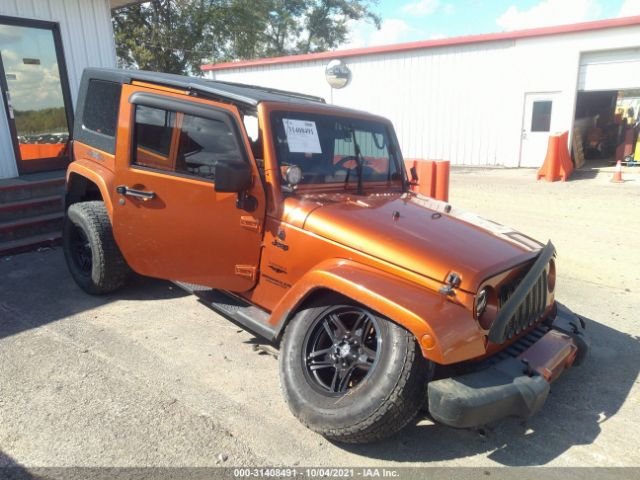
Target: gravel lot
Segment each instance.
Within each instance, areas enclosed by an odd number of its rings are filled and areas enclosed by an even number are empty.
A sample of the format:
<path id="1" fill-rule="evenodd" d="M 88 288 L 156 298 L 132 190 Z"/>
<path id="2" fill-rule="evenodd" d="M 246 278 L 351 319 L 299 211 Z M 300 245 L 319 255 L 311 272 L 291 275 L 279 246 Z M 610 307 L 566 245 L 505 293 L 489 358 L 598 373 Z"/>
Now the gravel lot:
<path id="1" fill-rule="evenodd" d="M 558 250 L 558 299 L 587 318 L 593 341 L 592 354 L 584 366 L 571 370 L 556 383 L 543 410 L 526 423 L 510 418 L 481 430 L 453 430 L 422 419 L 395 438 L 377 445 L 345 447 L 333 444 L 305 429 L 291 416 L 280 395 L 276 358 L 253 349 L 259 341 L 167 282 L 139 278 L 124 292 L 100 298 L 84 295 L 71 280 L 59 248 L 0 259 L 0 465 L 47 466 L 186 466 L 243 465 L 388 466 L 409 465 L 450 466 L 640 466 L 637 436 L 640 426 L 640 393 L 637 380 L 640 363 L 637 313 L 640 309 L 640 174 L 628 174 L 625 185 L 610 184 L 607 173 L 588 172 L 568 183 L 536 182 L 532 170 L 457 169 L 452 172 L 450 202 L 522 231 L 541 240 L 552 238 Z"/>

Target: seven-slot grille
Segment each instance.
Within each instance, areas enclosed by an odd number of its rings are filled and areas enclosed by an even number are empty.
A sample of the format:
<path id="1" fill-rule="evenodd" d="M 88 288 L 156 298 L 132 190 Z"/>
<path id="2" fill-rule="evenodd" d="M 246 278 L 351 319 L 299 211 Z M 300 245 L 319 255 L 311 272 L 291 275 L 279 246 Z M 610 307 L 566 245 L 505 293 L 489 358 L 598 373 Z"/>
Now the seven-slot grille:
<path id="1" fill-rule="evenodd" d="M 505 342 L 535 323 L 543 315 L 547 301 L 547 270 L 552 259 L 555 255 L 555 249 L 550 240 L 545 247 L 541 250 L 532 266 L 528 270 L 521 279 L 498 291 L 499 303 L 498 313 L 489 330 L 488 339 L 493 343 L 500 344 Z"/>
<path id="2" fill-rule="evenodd" d="M 539 319 L 544 312 L 547 302 L 547 277 L 546 270 L 543 270 L 513 315 L 509 320 L 505 331 L 507 339 L 509 339 L 531 326 Z M 509 284 L 502 286 L 499 292 L 499 308 L 503 306 L 518 287 L 521 279 L 520 279 Z"/>

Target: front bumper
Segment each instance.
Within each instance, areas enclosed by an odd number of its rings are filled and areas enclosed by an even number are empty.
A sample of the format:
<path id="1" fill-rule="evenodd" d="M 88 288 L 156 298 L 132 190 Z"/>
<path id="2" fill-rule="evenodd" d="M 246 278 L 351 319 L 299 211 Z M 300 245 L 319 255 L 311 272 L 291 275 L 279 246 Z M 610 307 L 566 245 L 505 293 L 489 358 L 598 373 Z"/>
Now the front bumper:
<path id="1" fill-rule="evenodd" d="M 547 332 L 525 350 L 515 356 L 506 358 L 478 371 L 431 382 L 428 387 L 428 398 L 430 414 L 436 421 L 457 428 L 466 428 L 484 425 L 508 416 L 527 418 L 537 412 L 545 402 L 550 389 L 550 383 L 557 379 L 565 369 L 582 363 L 590 347 L 590 340 L 585 331 L 584 321 L 564 306 L 557 303 L 556 316 L 549 320 L 550 326 Z"/>

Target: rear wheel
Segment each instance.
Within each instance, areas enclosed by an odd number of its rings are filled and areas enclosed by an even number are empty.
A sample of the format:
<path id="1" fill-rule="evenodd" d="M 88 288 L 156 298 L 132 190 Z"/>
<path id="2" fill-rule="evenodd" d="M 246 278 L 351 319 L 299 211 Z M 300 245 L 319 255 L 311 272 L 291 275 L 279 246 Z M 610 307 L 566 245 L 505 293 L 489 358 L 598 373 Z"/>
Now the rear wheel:
<path id="1" fill-rule="evenodd" d="M 110 221 L 104 203 L 99 200 L 72 204 L 67 211 L 63 229 L 63 247 L 66 260 L 70 273 L 78 285 L 89 294 L 104 294 L 112 292 L 123 286 L 130 272 L 129 268 L 114 240 Z"/>
<path id="2" fill-rule="evenodd" d="M 427 383 L 432 376 L 433 365 L 423 358 L 413 335 L 402 327 L 366 308 L 337 295 L 329 295 L 298 313 L 287 327 L 280 354 L 280 376 L 285 397 L 293 414 L 309 428 L 332 440 L 349 443 L 364 443 L 380 440 L 397 432 L 412 420 L 425 399 Z"/>

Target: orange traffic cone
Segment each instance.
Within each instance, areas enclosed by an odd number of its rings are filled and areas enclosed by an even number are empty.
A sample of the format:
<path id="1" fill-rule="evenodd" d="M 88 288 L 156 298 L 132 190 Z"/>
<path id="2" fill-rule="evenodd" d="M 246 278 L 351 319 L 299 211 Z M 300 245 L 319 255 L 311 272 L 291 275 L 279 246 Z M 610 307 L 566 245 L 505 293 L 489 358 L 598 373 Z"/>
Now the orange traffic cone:
<path id="1" fill-rule="evenodd" d="M 614 169 L 614 174 L 611 180 L 612 182 L 617 183 L 623 183 L 624 181 L 622 178 L 622 165 L 620 160 L 617 160 L 615 170 Z"/>

